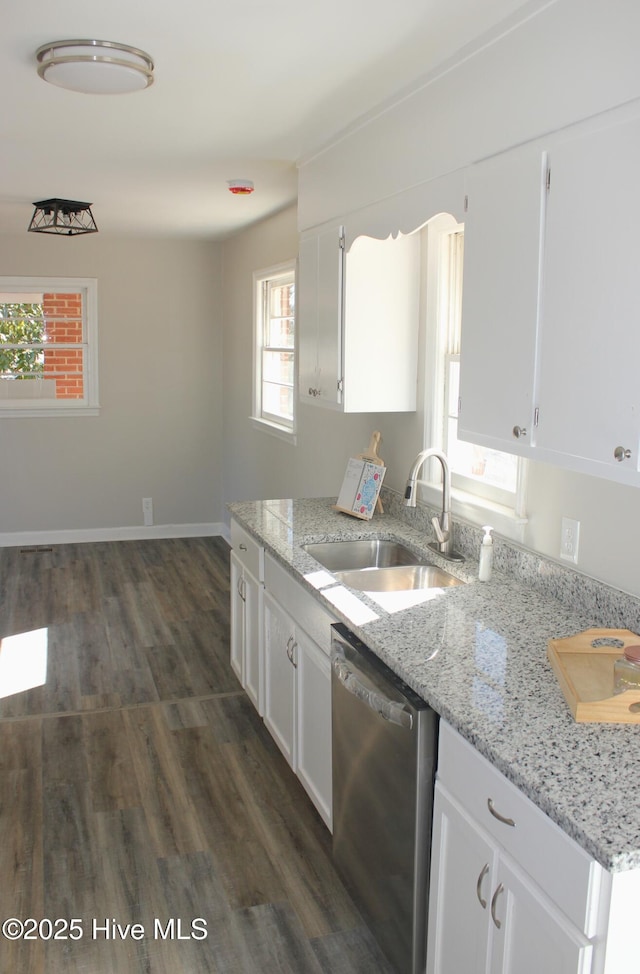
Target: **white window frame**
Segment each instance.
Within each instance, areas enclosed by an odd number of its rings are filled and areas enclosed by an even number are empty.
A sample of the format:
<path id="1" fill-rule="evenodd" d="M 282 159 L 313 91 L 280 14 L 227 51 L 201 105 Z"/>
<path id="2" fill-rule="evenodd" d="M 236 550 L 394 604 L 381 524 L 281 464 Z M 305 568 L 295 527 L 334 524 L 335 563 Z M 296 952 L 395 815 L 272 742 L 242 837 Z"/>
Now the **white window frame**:
<path id="1" fill-rule="evenodd" d="M 447 452 L 445 438 L 446 406 L 448 399 L 446 358 L 451 362 L 458 360 L 465 348 L 448 348 L 447 329 L 451 327 L 451 314 L 449 299 L 452 272 L 449 263 L 449 237 L 465 229 L 450 214 L 441 214 L 429 222 L 422 232 L 426 243 L 422 279 L 426 283 L 424 315 L 426 327 L 424 426 L 424 448 L 435 447 Z M 476 524 L 490 524 L 500 533 L 514 540 L 522 540 L 524 526 L 527 522 L 526 509 L 527 461 L 523 458 L 517 458 L 516 488 L 513 493 L 491 488 L 461 474 L 451 467 L 452 507 L 454 513 Z M 431 506 L 440 506 L 442 493 L 440 465 L 425 466 L 426 479 L 421 486 L 421 498 Z"/>
<path id="2" fill-rule="evenodd" d="M 297 379 L 297 360 L 298 350 L 297 327 L 297 298 L 294 310 L 294 348 L 283 348 L 282 351 L 293 352 L 294 360 L 293 401 L 293 417 L 291 421 L 266 412 L 263 408 L 263 384 L 262 367 L 264 343 L 265 297 L 265 286 L 271 282 L 293 277 L 294 286 L 297 282 L 297 263 L 295 259 L 256 271 L 253 275 L 253 394 L 251 422 L 255 427 L 294 444 L 296 443 Z"/>
<path id="3" fill-rule="evenodd" d="M 99 414 L 98 365 L 98 313 L 97 280 L 90 278 L 4 277 L 0 278 L 0 292 L 32 294 L 42 293 L 83 293 L 83 331 L 84 395 L 82 399 L 47 400 L 42 398 L 24 399 L 0 399 L 0 417 L 28 417 L 35 418 L 81 416 L 95 416 Z"/>

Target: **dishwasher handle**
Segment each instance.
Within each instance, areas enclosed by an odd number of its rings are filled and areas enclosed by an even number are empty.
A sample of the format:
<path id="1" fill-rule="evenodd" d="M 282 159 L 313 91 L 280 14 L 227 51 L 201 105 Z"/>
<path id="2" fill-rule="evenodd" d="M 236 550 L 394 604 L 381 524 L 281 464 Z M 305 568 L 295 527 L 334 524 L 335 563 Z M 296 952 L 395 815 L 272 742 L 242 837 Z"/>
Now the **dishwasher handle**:
<path id="1" fill-rule="evenodd" d="M 333 671 L 338 679 L 345 689 L 384 719 L 395 724 L 411 730 L 413 726 L 413 716 L 404 705 L 385 696 L 377 691 L 366 686 L 358 677 L 356 672 L 351 668 L 343 655 L 338 652 L 334 656 L 332 662 Z"/>

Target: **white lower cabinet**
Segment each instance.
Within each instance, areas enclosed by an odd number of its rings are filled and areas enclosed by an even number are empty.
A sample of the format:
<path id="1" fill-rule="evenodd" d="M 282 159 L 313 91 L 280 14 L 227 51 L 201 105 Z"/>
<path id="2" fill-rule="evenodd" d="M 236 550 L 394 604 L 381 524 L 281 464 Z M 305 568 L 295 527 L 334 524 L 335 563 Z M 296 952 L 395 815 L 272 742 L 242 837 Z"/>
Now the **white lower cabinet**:
<path id="1" fill-rule="evenodd" d="M 305 788 L 326 825 L 332 828 L 331 706 L 330 629 L 332 618 L 277 565 L 267 558 L 265 591 L 263 599 L 263 620 L 265 691 L 264 721 L 278 746 Z M 300 617 L 313 631 L 314 639 L 302 627 Z"/>
<path id="2" fill-rule="evenodd" d="M 330 657 L 302 632 L 298 630 L 297 681 L 297 774 L 327 826 L 332 829 L 332 769 L 331 746 L 331 666 Z"/>
<path id="3" fill-rule="evenodd" d="M 297 649 L 295 624 L 291 618 L 271 595 L 267 591 L 263 601 L 264 624 L 265 674 L 265 701 L 264 722 L 290 765 L 295 771 L 297 758 L 295 733 L 296 715 L 296 661 Z"/>
<path id="4" fill-rule="evenodd" d="M 434 808 L 432 856 L 429 902 L 427 974 L 596 974 L 604 969 L 606 921 L 610 885 L 607 873 L 452 729 L 441 722 L 440 756 Z"/>
<path id="5" fill-rule="evenodd" d="M 261 716 L 263 712 L 263 662 L 261 625 L 262 621 L 262 577 L 263 550 L 236 525 L 232 522 L 232 549 L 230 558 L 231 666 Z"/>
<path id="6" fill-rule="evenodd" d="M 475 823 L 439 783 L 436 788 L 427 970 L 429 974 L 485 974 L 590 974 L 593 946 L 586 937 L 565 918 L 557 907 Z"/>

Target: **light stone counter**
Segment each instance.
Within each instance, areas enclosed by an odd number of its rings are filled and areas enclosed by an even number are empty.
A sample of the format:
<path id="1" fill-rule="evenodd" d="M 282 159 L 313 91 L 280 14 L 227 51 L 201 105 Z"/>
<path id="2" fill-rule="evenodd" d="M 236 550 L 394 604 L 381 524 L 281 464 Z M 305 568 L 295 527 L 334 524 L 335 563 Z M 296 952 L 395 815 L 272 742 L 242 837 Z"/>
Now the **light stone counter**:
<path id="1" fill-rule="evenodd" d="M 575 724 L 546 656 L 548 639 L 569 636 L 596 625 L 639 629 L 638 602 L 549 561 L 523 566 L 529 556 L 520 549 L 497 541 L 494 573 L 488 583 L 477 582 L 478 530 L 459 526 L 458 542 L 468 558 L 459 568 L 428 552 L 432 560 L 469 583 L 438 591 L 435 597 L 407 608 L 380 605 L 359 592 L 346 591 L 300 547 L 308 542 L 373 537 L 395 539 L 424 554 L 430 534 L 427 511 L 386 513 L 366 522 L 332 511 L 330 499 L 246 501 L 229 505 L 232 516 L 323 604 L 567 833 L 610 872 L 640 868 L 640 803 L 635 792 L 640 779 L 640 725 Z M 536 575 L 525 582 L 528 569 Z"/>

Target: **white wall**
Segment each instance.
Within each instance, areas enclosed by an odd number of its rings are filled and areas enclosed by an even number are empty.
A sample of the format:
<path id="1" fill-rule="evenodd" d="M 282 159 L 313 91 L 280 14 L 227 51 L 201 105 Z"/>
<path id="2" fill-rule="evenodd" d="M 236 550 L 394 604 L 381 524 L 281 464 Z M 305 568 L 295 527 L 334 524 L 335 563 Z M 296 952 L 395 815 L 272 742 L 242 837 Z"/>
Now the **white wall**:
<path id="1" fill-rule="evenodd" d="M 81 539 L 103 529 L 134 528 L 142 525 L 141 497 L 153 497 L 155 525 L 209 525 L 222 520 L 222 479 L 221 434 L 222 424 L 219 244 L 107 237 L 100 234 L 69 239 L 25 233 L 18 236 L 0 235 L 0 259 L 3 275 L 93 277 L 98 279 L 100 413 L 99 417 L 0 418 L 0 542 L 10 544 L 26 532 L 41 532 L 40 539 Z"/>
<path id="2" fill-rule="evenodd" d="M 368 415 L 344 415 L 328 410 L 298 403 L 297 445 L 285 442 L 262 430 L 254 428 L 249 420 L 252 406 L 252 355 L 253 327 L 252 314 L 253 272 L 297 257 L 298 247 L 296 208 L 292 207 L 223 243 L 224 328 L 224 495 L 226 501 L 267 498 L 314 496 L 337 496 L 349 457 L 366 449 L 372 432 L 377 428 L 381 417 Z"/>
<path id="3" fill-rule="evenodd" d="M 453 171 L 522 142 L 531 140 L 640 96 L 637 40 L 640 35 L 640 5 L 634 0 L 558 0 L 456 63 L 454 59 L 414 91 L 374 112 L 299 166 L 299 228 L 314 226 Z"/>

